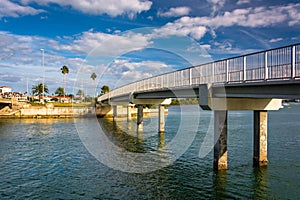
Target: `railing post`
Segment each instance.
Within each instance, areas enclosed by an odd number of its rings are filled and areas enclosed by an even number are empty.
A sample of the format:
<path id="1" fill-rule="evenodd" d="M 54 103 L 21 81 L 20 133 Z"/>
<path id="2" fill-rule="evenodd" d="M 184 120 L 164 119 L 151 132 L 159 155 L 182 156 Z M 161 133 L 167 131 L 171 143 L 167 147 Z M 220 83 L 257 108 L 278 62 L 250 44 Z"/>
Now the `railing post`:
<path id="1" fill-rule="evenodd" d="M 189 85 L 192 85 L 192 68 L 189 68 Z"/>
<path id="2" fill-rule="evenodd" d="M 230 82 L 229 81 L 229 60 L 226 60 L 226 83 Z"/>
<path id="3" fill-rule="evenodd" d="M 248 57 L 244 56 L 243 59 L 243 82 L 245 82 L 247 77 L 246 74 L 246 66 L 247 62 L 246 64 L 246 58 Z"/>
<path id="4" fill-rule="evenodd" d="M 215 64 L 213 61 L 212 66 L 212 83 L 216 82 L 215 81 L 214 78 L 215 80 Z"/>
<path id="5" fill-rule="evenodd" d="M 292 46 L 291 49 L 291 78 L 294 79 L 295 77 L 295 60 L 296 62 L 295 55 L 295 46 Z"/>
<path id="6" fill-rule="evenodd" d="M 173 87 L 177 86 L 175 85 L 176 83 L 176 74 L 177 73 L 173 72 Z"/>
<path id="7" fill-rule="evenodd" d="M 268 51 L 264 52 L 264 71 L 265 75 L 264 80 L 267 80 L 269 78 L 268 75 L 268 59 L 267 61 L 268 56 L 267 52 Z"/>

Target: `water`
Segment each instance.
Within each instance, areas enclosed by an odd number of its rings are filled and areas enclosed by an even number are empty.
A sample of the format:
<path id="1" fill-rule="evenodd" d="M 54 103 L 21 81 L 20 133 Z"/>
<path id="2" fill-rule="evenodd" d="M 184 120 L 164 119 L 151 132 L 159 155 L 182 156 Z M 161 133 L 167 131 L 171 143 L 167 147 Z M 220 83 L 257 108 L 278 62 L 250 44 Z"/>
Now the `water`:
<path id="1" fill-rule="evenodd" d="M 217 199 L 222 198 L 253 199 L 299 199 L 300 177 L 300 136 L 299 132 L 300 124 L 300 105 L 292 104 L 290 108 L 269 112 L 268 153 L 269 164 L 267 168 L 258 169 L 252 167 L 252 154 L 253 116 L 252 112 L 243 111 L 229 112 L 228 156 L 228 171 L 216 173 L 212 170 L 213 155 L 211 150 L 204 158 L 199 158 L 199 150 L 209 126 L 210 112 L 201 112 L 199 122 L 200 126 L 196 136 L 186 152 L 171 165 L 156 171 L 143 174 L 121 172 L 110 168 L 102 164 L 89 153 L 80 139 L 74 124 L 82 123 L 88 126 L 92 119 L 79 119 L 75 121 L 71 119 L 0 119 L 0 199 L 158 199 Z M 169 107 L 169 114 L 166 118 L 166 131 L 163 140 L 156 135 L 157 122 L 155 117 L 145 118 L 144 134 L 136 138 L 134 121 L 127 126 L 123 119 L 117 119 L 117 125 L 107 118 L 98 120 L 105 128 L 110 130 L 112 134 L 107 136 L 113 143 L 131 152 L 156 152 L 161 148 L 167 155 L 172 154 L 167 146 L 175 137 L 183 116 L 190 120 L 198 118 L 199 114 L 195 106 L 186 106 L 181 112 L 180 107 Z M 192 130 L 188 130 L 191 126 L 187 126 L 183 129 L 186 134 L 192 134 Z M 127 130 L 131 130 L 131 134 L 124 134 Z"/>

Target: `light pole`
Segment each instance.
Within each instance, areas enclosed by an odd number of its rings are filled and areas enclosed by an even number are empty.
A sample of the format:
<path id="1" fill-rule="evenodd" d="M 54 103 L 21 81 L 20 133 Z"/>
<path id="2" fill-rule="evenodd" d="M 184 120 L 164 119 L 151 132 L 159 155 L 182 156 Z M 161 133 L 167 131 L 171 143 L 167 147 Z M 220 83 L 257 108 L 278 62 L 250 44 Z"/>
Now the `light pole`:
<path id="1" fill-rule="evenodd" d="M 44 49 L 40 49 L 40 50 L 42 54 L 42 68 L 43 72 L 42 83 L 42 102 L 44 102 Z"/>

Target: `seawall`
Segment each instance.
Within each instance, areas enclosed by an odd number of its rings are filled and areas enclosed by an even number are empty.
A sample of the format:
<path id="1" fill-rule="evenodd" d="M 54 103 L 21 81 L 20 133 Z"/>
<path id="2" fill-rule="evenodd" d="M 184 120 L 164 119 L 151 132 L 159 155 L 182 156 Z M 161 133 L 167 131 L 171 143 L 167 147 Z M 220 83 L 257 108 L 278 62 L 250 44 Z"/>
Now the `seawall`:
<path id="1" fill-rule="evenodd" d="M 53 108 L 45 107 L 31 107 L 29 108 L 23 108 L 7 113 L 1 113 L 0 116 L 2 118 L 62 118 L 81 117 L 86 117 L 95 113 L 95 108 L 93 107 L 51 107 Z"/>

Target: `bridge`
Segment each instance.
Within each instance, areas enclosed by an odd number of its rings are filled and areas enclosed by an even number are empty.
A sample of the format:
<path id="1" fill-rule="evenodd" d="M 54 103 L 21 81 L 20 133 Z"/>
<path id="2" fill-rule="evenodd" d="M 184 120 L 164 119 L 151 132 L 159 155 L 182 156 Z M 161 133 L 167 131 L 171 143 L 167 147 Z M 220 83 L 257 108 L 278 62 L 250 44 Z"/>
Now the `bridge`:
<path id="1" fill-rule="evenodd" d="M 300 98 L 300 43 L 287 46 L 248 54 L 199 65 L 148 78 L 119 87 L 99 97 L 98 102 L 110 104 L 113 108 L 114 117 L 117 117 L 117 105 L 137 104 L 137 128 L 142 127 L 143 121 L 143 108 L 142 104 L 155 104 L 159 105 L 159 114 L 158 119 L 159 128 L 158 132 L 164 132 L 164 107 L 171 102 L 170 98 L 198 98 L 200 107 L 206 110 L 212 110 L 214 113 L 214 136 L 216 142 L 214 146 L 214 170 L 220 170 L 227 169 L 227 115 L 229 110 L 253 110 L 254 118 L 253 166 L 266 166 L 268 162 L 267 155 L 267 119 L 269 110 L 277 110 L 281 108 L 282 99 L 295 99 Z M 129 121 L 131 118 L 131 107 L 127 106 L 127 115 Z"/>

